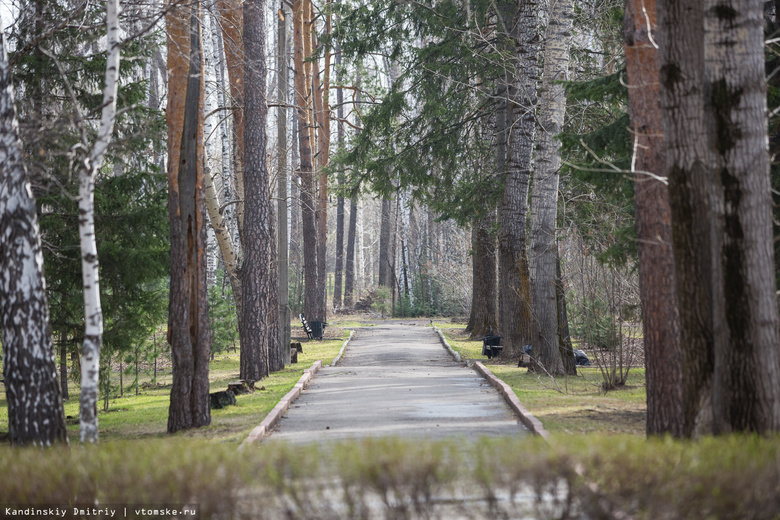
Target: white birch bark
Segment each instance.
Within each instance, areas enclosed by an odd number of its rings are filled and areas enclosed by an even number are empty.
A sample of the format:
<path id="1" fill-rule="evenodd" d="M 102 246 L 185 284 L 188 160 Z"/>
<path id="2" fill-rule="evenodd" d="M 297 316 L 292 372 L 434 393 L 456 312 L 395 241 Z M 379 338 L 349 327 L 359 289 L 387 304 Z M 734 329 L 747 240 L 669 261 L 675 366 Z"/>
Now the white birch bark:
<path id="1" fill-rule="evenodd" d="M 0 274 L 0 316 L 2 322 L 3 373 L 8 412 L 9 437 L 12 444 L 47 446 L 60 442 L 68 443 L 62 401 L 56 370 L 43 265 L 43 257 L 35 201 L 24 164 L 4 36 L 2 40 L 2 53 L 0 57 Z"/>
<path id="2" fill-rule="evenodd" d="M 120 56 L 119 27 L 119 0 L 106 0 L 107 56 L 102 112 L 98 133 L 87 160 L 81 164 L 79 171 L 79 230 L 82 260 L 85 313 L 85 336 L 82 351 L 80 412 L 80 436 L 81 442 L 97 443 L 98 439 L 97 403 L 98 391 L 99 357 L 102 343 L 103 319 L 100 299 L 98 261 L 94 221 L 94 188 L 97 175 L 103 163 L 104 157 L 112 136 L 115 120 Z"/>

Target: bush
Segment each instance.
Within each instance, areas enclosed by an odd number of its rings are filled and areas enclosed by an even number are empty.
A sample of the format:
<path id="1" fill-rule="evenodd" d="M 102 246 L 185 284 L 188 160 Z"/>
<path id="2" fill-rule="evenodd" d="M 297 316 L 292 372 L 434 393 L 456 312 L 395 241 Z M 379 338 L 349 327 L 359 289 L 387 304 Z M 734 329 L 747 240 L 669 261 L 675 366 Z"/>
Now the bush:
<path id="1" fill-rule="evenodd" d="M 538 439 L 483 439 L 475 443 L 404 441 L 393 439 L 371 439 L 340 444 L 334 450 L 266 443 L 238 451 L 230 446 L 196 442 L 179 436 L 164 441 L 120 442 L 70 449 L 0 449 L 0 503 L 16 505 L 122 504 L 145 505 L 200 504 L 200 518 L 283 518 L 312 520 L 338 518 L 587 518 L 772 519 L 780 516 L 780 439 L 751 436 L 709 438 L 696 442 L 628 437 L 564 437 L 549 445 Z"/>

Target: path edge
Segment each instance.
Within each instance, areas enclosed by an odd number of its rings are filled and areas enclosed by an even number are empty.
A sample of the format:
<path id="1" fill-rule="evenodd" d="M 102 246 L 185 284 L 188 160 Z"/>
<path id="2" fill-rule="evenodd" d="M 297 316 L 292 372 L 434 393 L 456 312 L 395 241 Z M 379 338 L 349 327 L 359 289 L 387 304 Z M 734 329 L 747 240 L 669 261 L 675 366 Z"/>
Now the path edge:
<path id="1" fill-rule="evenodd" d="M 463 362 L 462 358 L 458 352 L 454 351 L 447 341 L 445 337 L 440 329 L 434 326 L 433 329 L 437 334 L 441 342 L 444 347 L 457 362 Z"/>
<path id="2" fill-rule="evenodd" d="M 351 330 L 348 338 L 344 342 L 338 354 L 328 366 L 335 367 L 341 359 L 344 353 L 347 346 L 355 334 L 355 330 Z"/>
<path id="3" fill-rule="evenodd" d="M 317 359 L 310 368 L 304 370 L 303 374 L 299 380 L 294 386 L 276 405 L 266 416 L 259 425 L 253 429 L 239 447 L 239 449 L 243 449 L 247 445 L 252 443 L 259 442 L 267 435 L 293 402 L 297 399 L 305 388 L 322 366 L 322 361 Z"/>
<path id="4" fill-rule="evenodd" d="M 479 373 L 502 395 L 509 406 L 518 416 L 521 422 L 534 434 L 539 436 L 548 441 L 550 433 L 544 428 L 543 424 L 526 409 L 510 386 L 496 376 L 486 367 L 480 361 L 474 361 L 474 369 Z"/>

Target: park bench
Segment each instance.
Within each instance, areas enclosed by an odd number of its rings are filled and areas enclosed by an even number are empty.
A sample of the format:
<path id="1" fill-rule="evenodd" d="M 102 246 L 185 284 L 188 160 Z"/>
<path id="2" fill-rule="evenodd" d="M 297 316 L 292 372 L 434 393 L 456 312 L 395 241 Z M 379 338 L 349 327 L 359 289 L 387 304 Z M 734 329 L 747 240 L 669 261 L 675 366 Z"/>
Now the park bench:
<path id="1" fill-rule="evenodd" d="M 322 339 L 325 328 L 327 324 L 326 322 L 322 322 L 316 321 L 308 322 L 303 315 L 304 314 L 299 314 L 299 318 L 302 324 L 302 326 L 307 335 L 308 339 Z"/>
<path id="2" fill-rule="evenodd" d="M 502 335 L 495 335 L 491 333 L 483 338 L 483 345 L 482 354 L 487 356 L 489 360 L 491 358 L 499 356 L 504 347 L 501 344 Z"/>

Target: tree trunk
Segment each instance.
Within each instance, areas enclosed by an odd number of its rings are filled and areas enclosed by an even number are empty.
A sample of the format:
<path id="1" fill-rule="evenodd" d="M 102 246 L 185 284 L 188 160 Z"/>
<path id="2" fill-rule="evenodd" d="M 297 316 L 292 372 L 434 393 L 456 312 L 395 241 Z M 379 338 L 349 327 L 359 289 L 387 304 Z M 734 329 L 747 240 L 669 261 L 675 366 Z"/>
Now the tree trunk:
<path id="1" fill-rule="evenodd" d="M 317 286 L 320 294 L 317 305 L 319 320 L 324 322 L 326 318 L 327 284 L 327 227 L 328 183 L 327 168 L 329 163 L 330 149 L 330 110 L 329 99 L 331 54 L 328 42 L 324 51 L 323 77 L 321 85 L 318 67 L 318 60 L 312 61 L 313 73 L 313 95 L 318 138 L 317 165 L 319 174 L 318 199 L 316 219 L 317 225 Z M 326 16 L 326 35 L 330 35 L 331 23 L 331 12 L 328 8 Z M 316 41 L 316 30 L 311 30 L 313 56 L 317 48 Z"/>
<path id="2" fill-rule="evenodd" d="M 758 0 L 734 0 L 719 2 L 707 0 L 704 13 L 704 66 L 705 123 L 712 160 L 713 223 L 715 227 L 713 249 L 715 273 L 713 288 L 713 312 L 715 364 L 713 401 L 715 434 L 749 431 L 763 433 L 780 430 L 780 352 L 778 348 L 778 320 L 775 281 L 768 152 L 766 90 L 763 33 L 763 3 Z"/>
<path id="3" fill-rule="evenodd" d="M 182 6 L 175 7 L 165 16 L 169 41 L 168 63 L 169 81 L 167 118 L 169 135 L 169 212 L 171 223 L 171 269 L 168 340 L 171 346 L 173 377 L 167 429 L 169 433 L 210 424 L 208 367 L 211 343 L 209 324 L 206 273 L 206 220 L 203 187 L 203 116 L 204 94 L 199 1 L 195 2 L 189 10 Z"/>
<path id="4" fill-rule="evenodd" d="M 319 321 L 318 310 L 319 292 L 317 286 L 317 232 L 315 215 L 316 211 L 314 174 L 312 162 L 312 150 L 310 105 L 311 101 L 311 77 L 307 72 L 306 40 L 312 41 L 306 30 L 308 23 L 305 19 L 309 16 L 308 0 L 297 0 L 293 6 L 294 26 L 294 46 L 295 84 L 299 134 L 301 187 L 300 193 L 302 220 L 304 278 L 304 314 L 309 321 Z"/>
<path id="5" fill-rule="evenodd" d="M 558 332 L 559 348 L 564 367 L 564 370 L 567 375 L 576 375 L 577 373 L 575 356 L 570 334 L 566 300 L 566 289 L 562 273 L 559 251 L 556 250 L 556 288 L 558 319 Z"/>
<path id="6" fill-rule="evenodd" d="M 475 222 L 472 227 L 472 259 L 473 283 L 470 319 L 466 331 L 471 332 L 471 338 L 481 338 L 498 329 L 497 324 L 496 293 L 497 289 L 496 280 L 496 256 L 495 237 L 491 234 L 491 229 L 495 221 L 495 213 L 491 211 L 489 215 Z"/>
<path id="7" fill-rule="evenodd" d="M 287 191 L 288 174 L 287 161 L 287 108 L 283 105 L 287 105 L 288 77 L 288 47 L 287 38 L 289 14 L 283 9 L 277 21 L 278 25 L 277 92 L 280 105 L 277 123 L 277 153 L 278 157 L 277 184 L 278 208 L 277 212 L 278 244 L 278 280 L 280 335 L 280 347 L 284 364 L 290 364 L 291 350 L 290 352 L 291 318 L 289 302 L 288 196 Z"/>
<path id="8" fill-rule="evenodd" d="M 345 182 L 344 173 L 340 172 L 337 177 L 338 187 L 336 232 L 334 285 L 333 306 L 335 310 L 342 306 L 342 297 L 344 237 L 345 200 L 343 194 Z M 339 70 L 339 74 L 337 80 L 339 85 L 337 89 L 337 114 L 338 146 L 340 151 L 344 145 L 344 128 L 343 121 L 344 115 L 343 106 L 344 102 L 343 91 L 340 85 L 343 83 L 343 74 L 341 70 L 341 54 L 340 49 L 337 44 L 336 51 L 336 66 Z"/>
<path id="9" fill-rule="evenodd" d="M 355 258 L 356 224 L 357 226 L 357 203 L 358 195 L 356 191 L 353 195 L 350 202 L 350 211 L 347 238 L 345 269 L 344 306 L 348 308 L 352 307 L 354 303 Z"/>
<path id="10" fill-rule="evenodd" d="M 391 226 L 391 214 L 392 202 L 390 199 L 383 197 L 381 205 L 381 217 L 379 247 L 379 255 L 378 284 L 381 286 L 391 287 L 393 283 L 392 268 L 392 260 L 390 248 Z"/>
<path id="11" fill-rule="evenodd" d="M 701 87 L 704 62 L 703 25 L 699 22 L 704 16 L 701 2 L 690 0 L 676 2 L 658 0 L 661 111 L 666 155 L 665 173 L 668 177 L 680 325 L 682 360 L 684 410 L 684 436 L 712 433 L 712 381 L 714 366 L 714 351 L 712 325 L 712 265 L 710 185 Z"/>
<path id="12" fill-rule="evenodd" d="M 79 161 L 79 231 L 82 262 L 85 314 L 85 334 L 82 350 L 80 414 L 80 437 L 82 442 L 96 443 L 98 439 L 97 401 L 98 397 L 99 357 L 102 344 L 103 322 L 100 294 L 97 249 L 94 221 L 94 186 L 113 132 L 119 79 L 120 48 L 119 27 L 119 0 L 110 0 L 106 2 L 107 12 L 107 60 L 100 125 L 96 139 L 91 148 L 89 160 Z"/>
<path id="13" fill-rule="evenodd" d="M 56 364 L 51 332 L 41 242 L 35 202 L 24 163 L 4 36 L 0 57 L 0 166 L 0 271 L 4 274 L 0 279 L 0 309 L 2 322 L 3 374 L 8 413 L 9 440 L 12 444 L 20 446 L 29 445 L 48 446 L 58 443 L 68 444 L 62 398 L 56 372 Z M 63 383 L 67 386 L 67 371 Z"/>
<path id="14" fill-rule="evenodd" d="M 531 240 L 532 244 L 531 269 L 534 275 L 531 281 L 531 298 L 533 303 L 532 342 L 537 362 L 550 374 L 561 375 L 565 373 L 563 360 L 560 354 L 558 298 L 557 273 L 557 210 L 559 175 L 561 160 L 558 135 L 562 131 L 566 107 L 566 96 L 564 87 L 560 82 L 567 79 L 573 15 L 573 0 L 558 0 L 553 4 L 545 40 L 543 81 L 539 113 L 540 123 L 532 197 Z"/>
<path id="15" fill-rule="evenodd" d="M 264 0 L 251 0 L 244 3 L 244 35 L 246 63 L 245 118 L 245 210 L 244 233 L 245 255 L 242 276 L 244 291 L 244 328 L 241 332 L 241 350 L 240 377 L 245 380 L 257 381 L 268 375 L 270 370 L 280 369 L 279 326 L 278 274 L 276 270 L 276 239 L 274 227 L 274 213 L 269 190 L 269 175 L 266 156 L 267 143 L 266 134 L 267 108 L 265 94 L 266 90 L 265 33 Z"/>
<path id="16" fill-rule="evenodd" d="M 234 136 L 235 154 L 234 177 L 235 197 L 239 202 L 236 206 L 236 219 L 240 236 L 243 231 L 244 215 L 244 179 L 243 175 L 244 141 L 244 67 L 245 61 L 243 39 L 243 13 L 241 0 L 217 0 L 217 7 L 221 18 L 223 35 L 223 41 L 228 73 L 230 90 L 233 106 Z"/>
<path id="17" fill-rule="evenodd" d="M 499 210 L 499 239 L 498 243 L 500 272 L 499 287 L 499 320 L 505 346 L 501 355 L 512 360 L 520 357 L 523 345 L 529 343 L 531 326 L 530 291 L 529 269 L 526 252 L 526 225 L 527 201 L 532 165 L 535 125 L 536 92 L 538 75 L 537 55 L 539 50 L 539 5 L 536 0 L 520 3 L 517 15 L 513 37 L 516 56 L 516 67 L 514 79 L 510 89 L 508 113 L 511 122 L 507 153 L 507 166 L 504 195 Z"/>
<path id="18" fill-rule="evenodd" d="M 654 40 L 656 16 L 656 5 L 654 0 L 626 0 L 624 32 L 629 90 L 629 111 L 634 142 L 633 170 L 639 261 L 639 268 L 647 385 L 647 435 L 671 434 L 676 437 L 683 435 L 684 427 L 682 393 L 682 363 L 670 209 L 667 185 L 660 177 L 664 171 L 663 133 L 661 128 L 657 49 Z"/>

